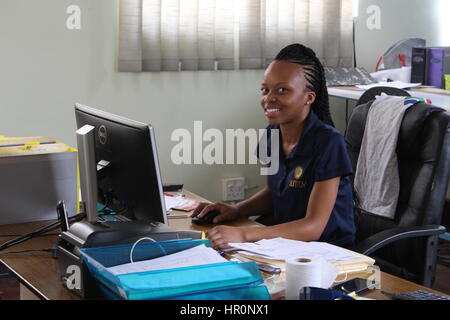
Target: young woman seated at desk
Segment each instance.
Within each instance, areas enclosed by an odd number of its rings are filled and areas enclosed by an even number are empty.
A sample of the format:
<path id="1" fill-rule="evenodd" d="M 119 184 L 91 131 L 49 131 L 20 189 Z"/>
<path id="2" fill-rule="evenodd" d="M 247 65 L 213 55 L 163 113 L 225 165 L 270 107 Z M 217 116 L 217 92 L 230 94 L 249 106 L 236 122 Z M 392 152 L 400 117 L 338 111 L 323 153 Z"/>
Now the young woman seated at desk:
<path id="1" fill-rule="evenodd" d="M 351 164 L 347 153 L 343 136 L 335 129 L 331 118 L 323 66 L 312 50 L 299 44 L 293 44 L 281 50 L 265 72 L 261 87 L 261 106 L 269 124 L 268 129 L 279 129 L 280 142 L 279 169 L 276 174 L 268 176 L 266 187 L 249 199 L 234 205 L 219 203 L 210 204 L 202 203 L 196 208 L 192 216 L 202 217 L 208 212 L 215 210 L 221 213 L 214 218 L 213 223 L 217 224 L 245 217 L 260 215 L 270 216 L 273 223 L 267 226 L 257 227 L 234 227 L 219 225 L 207 232 L 207 236 L 215 248 L 226 248 L 230 242 L 250 242 L 278 237 L 304 241 L 322 241 L 345 247 L 351 247 L 354 242 L 355 228 L 354 224 L 352 190 L 349 176 L 352 172 Z"/>

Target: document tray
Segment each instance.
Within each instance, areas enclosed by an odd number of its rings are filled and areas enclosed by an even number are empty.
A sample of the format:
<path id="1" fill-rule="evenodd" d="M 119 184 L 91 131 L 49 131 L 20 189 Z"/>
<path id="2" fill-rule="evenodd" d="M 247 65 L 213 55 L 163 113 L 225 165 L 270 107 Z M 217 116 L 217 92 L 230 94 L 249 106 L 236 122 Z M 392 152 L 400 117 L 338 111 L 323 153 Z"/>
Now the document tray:
<path id="1" fill-rule="evenodd" d="M 260 286 L 263 280 L 255 262 L 240 263 L 236 262 L 228 262 L 160 270 L 114 275 L 107 268 L 130 262 L 129 258 L 132 245 L 126 245 L 81 249 L 83 260 L 92 276 L 96 281 L 105 298 L 112 299 L 127 299 L 131 300 L 152 299 L 162 299 L 219 300 L 269 300 L 270 296 L 265 286 Z M 212 246 L 208 240 L 181 240 L 177 241 L 151 242 L 136 245 L 132 256 L 135 262 L 156 258 L 188 249 L 200 245 Z"/>

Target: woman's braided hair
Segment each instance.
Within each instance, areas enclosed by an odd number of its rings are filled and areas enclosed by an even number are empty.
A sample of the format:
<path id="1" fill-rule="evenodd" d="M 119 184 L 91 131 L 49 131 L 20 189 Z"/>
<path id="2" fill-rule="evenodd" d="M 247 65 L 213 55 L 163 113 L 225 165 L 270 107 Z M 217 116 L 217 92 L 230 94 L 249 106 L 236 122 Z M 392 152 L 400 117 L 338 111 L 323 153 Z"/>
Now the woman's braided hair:
<path id="1" fill-rule="evenodd" d="M 279 61 L 286 61 L 298 64 L 302 66 L 304 71 L 308 89 L 316 93 L 316 99 L 312 105 L 312 109 L 316 114 L 320 120 L 334 127 L 334 124 L 330 112 L 329 101 L 324 69 L 320 61 L 312 49 L 306 47 L 300 44 L 291 44 L 280 51 L 274 60 Z"/>

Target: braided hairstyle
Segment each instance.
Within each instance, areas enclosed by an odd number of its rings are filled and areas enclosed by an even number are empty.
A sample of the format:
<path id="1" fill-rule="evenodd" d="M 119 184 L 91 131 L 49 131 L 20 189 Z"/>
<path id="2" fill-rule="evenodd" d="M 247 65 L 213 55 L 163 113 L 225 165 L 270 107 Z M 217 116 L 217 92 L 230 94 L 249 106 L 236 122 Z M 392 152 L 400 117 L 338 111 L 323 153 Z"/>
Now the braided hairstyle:
<path id="1" fill-rule="evenodd" d="M 324 69 L 320 61 L 312 49 L 306 47 L 300 44 L 291 44 L 280 51 L 274 61 L 285 61 L 295 63 L 301 65 L 304 71 L 308 89 L 316 93 L 316 99 L 312 105 L 312 109 L 316 114 L 320 120 L 334 127 L 334 124 L 330 112 L 329 100 Z"/>

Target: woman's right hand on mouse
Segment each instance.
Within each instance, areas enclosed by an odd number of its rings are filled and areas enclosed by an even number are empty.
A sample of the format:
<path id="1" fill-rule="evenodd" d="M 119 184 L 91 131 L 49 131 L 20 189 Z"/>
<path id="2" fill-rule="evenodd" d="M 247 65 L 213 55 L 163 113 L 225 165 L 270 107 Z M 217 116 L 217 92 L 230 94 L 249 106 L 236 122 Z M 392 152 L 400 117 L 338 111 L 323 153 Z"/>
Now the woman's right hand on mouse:
<path id="1" fill-rule="evenodd" d="M 237 207 L 233 205 L 230 205 L 218 202 L 216 203 L 201 202 L 194 210 L 191 217 L 196 217 L 201 218 L 207 213 L 211 211 L 216 210 L 221 213 L 215 217 L 213 221 L 215 224 L 227 221 L 235 220 L 235 219 L 239 218 L 239 211 Z"/>

